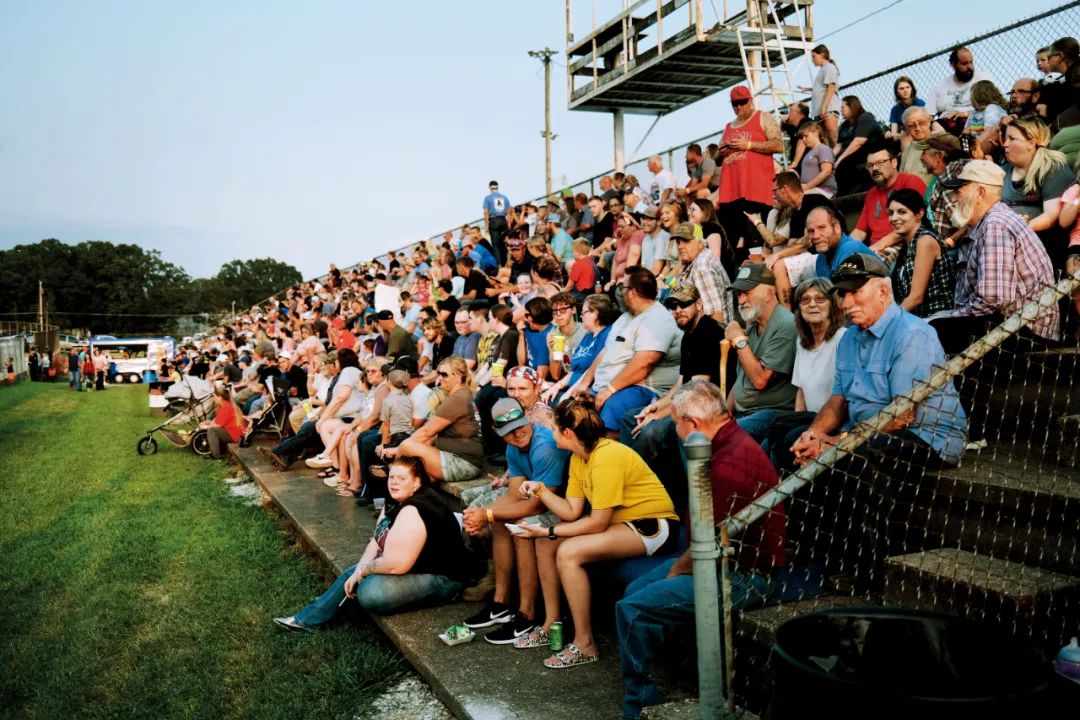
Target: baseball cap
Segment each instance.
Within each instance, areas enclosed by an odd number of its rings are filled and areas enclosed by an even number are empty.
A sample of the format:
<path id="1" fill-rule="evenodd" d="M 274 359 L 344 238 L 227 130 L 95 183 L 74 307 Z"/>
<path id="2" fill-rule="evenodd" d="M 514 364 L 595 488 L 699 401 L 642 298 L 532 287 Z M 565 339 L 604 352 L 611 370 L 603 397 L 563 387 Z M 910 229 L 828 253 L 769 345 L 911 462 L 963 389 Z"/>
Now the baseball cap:
<path id="1" fill-rule="evenodd" d="M 988 160 L 970 160 L 965 164 L 963 169 L 955 178 L 940 181 L 941 185 L 948 189 L 956 189 L 971 182 L 1000 187 L 1004 184 L 1005 172 L 1001 167 Z"/>
<path id="2" fill-rule="evenodd" d="M 855 253 L 844 260 L 830 278 L 835 288 L 852 291 L 860 289 L 871 277 L 888 277 L 888 270 L 884 263 L 875 255 L 860 253 Z"/>
<path id="3" fill-rule="evenodd" d="M 498 188 L 498 181 L 492 179 L 489 183 L 489 189 L 494 188 Z"/>
<path id="4" fill-rule="evenodd" d="M 379 311 L 376 315 L 376 319 L 380 321 L 387 320 L 391 320 L 395 318 L 393 312 L 387 309 L 384 309 Z"/>
<path id="5" fill-rule="evenodd" d="M 925 141 L 926 147 L 945 152 L 959 152 L 962 148 L 959 138 L 947 132 L 942 132 L 933 134 Z"/>
<path id="6" fill-rule="evenodd" d="M 751 94 L 749 89 L 745 86 L 740 85 L 732 88 L 730 95 L 730 100 L 735 101 L 746 100 L 751 99 Z"/>
<path id="7" fill-rule="evenodd" d="M 771 270 L 763 263 L 740 266 L 732 286 L 736 290 L 742 292 L 747 292 L 759 285 L 766 285 L 775 286 L 775 277 Z"/>
<path id="8" fill-rule="evenodd" d="M 513 249 L 520 248 L 524 247 L 525 243 L 520 239 L 514 238 L 516 239 L 507 240 L 506 243 L 507 247 Z"/>
<path id="9" fill-rule="evenodd" d="M 653 206 L 647 207 L 639 213 L 640 217 L 644 218 L 655 219 L 658 217 L 658 213 L 657 209 Z"/>
<path id="10" fill-rule="evenodd" d="M 687 283 L 678 283 L 671 291 L 669 295 L 664 301 L 664 305 L 667 309 L 671 310 L 678 306 L 684 307 L 697 301 L 700 297 L 699 291 L 693 284 Z"/>
<path id="11" fill-rule="evenodd" d="M 281 351 L 279 354 L 279 358 L 291 361 L 292 357 L 292 353 L 288 351 Z"/>
<path id="12" fill-rule="evenodd" d="M 529 424 L 530 420 L 516 400 L 512 398 L 503 398 L 496 402 L 491 411 L 494 428 L 500 437 L 504 437 L 515 430 Z"/>
<path id="13" fill-rule="evenodd" d="M 672 235 L 672 238 L 695 239 L 703 239 L 703 234 L 702 229 L 697 225 L 693 223 L 680 223 Z"/>
<path id="14" fill-rule="evenodd" d="M 331 322 L 331 326 L 335 328 L 342 328 L 345 324 L 345 319 L 339 316 L 334 318 Z"/>
<path id="15" fill-rule="evenodd" d="M 403 355 L 396 360 L 393 367 L 398 370 L 402 370 L 408 372 L 411 377 L 418 377 L 419 375 L 418 361 L 407 355 Z"/>
<path id="16" fill-rule="evenodd" d="M 387 374 L 387 379 L 393 387 L 400 389 L 406 387 L 410 379 L 410 375 L 407 371 L 400 369 L 393 369 Z"/>

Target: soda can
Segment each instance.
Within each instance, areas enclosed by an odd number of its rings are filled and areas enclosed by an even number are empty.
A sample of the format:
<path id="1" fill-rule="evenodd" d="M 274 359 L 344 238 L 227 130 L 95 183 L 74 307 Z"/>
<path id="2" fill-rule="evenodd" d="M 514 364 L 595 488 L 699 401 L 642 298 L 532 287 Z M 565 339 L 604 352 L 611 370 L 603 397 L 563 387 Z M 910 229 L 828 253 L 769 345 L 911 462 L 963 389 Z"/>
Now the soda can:
<path id="1" fill-rule="evenodd" d="M 562 650 L 564 646 L 563 627 L 561 621 L 554 621 L 549 628 L 549 646 L 551 651 L 558 652 Z"/>

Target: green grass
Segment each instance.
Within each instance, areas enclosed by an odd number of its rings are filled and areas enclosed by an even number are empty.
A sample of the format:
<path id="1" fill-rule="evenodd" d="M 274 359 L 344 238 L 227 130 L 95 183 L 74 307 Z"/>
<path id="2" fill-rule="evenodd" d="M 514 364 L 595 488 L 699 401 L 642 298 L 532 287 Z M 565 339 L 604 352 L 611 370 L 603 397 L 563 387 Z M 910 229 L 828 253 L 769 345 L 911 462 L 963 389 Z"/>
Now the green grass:
<path id="1" fill-rule="evenodd" d="M 221 479 L 237 473 L 227 461 L 202 460 L 161 440 L 157 456 L 138 457 L 134 443 L 160 420 L 149 417 L 145 388 L 120 386 L 103 393 L 74 393 L 62 385 L 24 384 L 0 390 L 0 656 L 0 718 L 350 718 L 367 705 L 379 686 L 397 677 L 403 668 L 401 657 L 361 618 L 311 636 L 283 633 L 269 619 L 295 611 L 325 588 L 324 579 L 263 510 L 231 497 Z"/>

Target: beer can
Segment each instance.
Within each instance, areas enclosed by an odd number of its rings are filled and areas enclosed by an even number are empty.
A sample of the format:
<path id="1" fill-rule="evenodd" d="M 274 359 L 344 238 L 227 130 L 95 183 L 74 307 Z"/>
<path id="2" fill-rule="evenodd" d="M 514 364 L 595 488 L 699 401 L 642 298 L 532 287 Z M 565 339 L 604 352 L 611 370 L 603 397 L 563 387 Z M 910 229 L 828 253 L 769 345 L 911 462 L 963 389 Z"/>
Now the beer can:
<path id="1" fill-rule="evenodd" d="M 548 632 L 549 636 L 549 646 L 551 651 L 558 652 L 562 650 L 564 646 L 563 627 L 561 621 L 556 621 L 551 624 Z"/>

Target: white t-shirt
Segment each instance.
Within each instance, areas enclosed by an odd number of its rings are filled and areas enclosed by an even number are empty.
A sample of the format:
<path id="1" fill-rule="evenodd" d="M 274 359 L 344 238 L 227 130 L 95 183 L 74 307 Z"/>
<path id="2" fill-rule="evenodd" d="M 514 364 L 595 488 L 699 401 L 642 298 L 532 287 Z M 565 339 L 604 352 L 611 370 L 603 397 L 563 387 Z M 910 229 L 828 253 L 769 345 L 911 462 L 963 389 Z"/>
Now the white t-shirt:
<path id="1" fill-rule="evenodd" d="M 421 381 L 409 394 L 412 404 L 412 418 L 415 420 L 426 420 L 430 413 L 428 405 L 429 400 L 432 390 Z"/>
<path id="2" fill-rule="evenodd" d="M 973 109 L 970 100 L 970 91 L 973 84 L 981 80 L 991 80 L 988 75 L 976 69 L 971 80 L 961 84 L 956 82 L 954 75 L 950 75 L 937 84 L 926 99 L 925 110 L 932 116 L 955 112 L 971 113 Z"/>
<path id="3" fill-rule="evenodd" d="M 802 390 L 807 411 L 816 413 L 821 409 L 832 394 L 837 347 L 846 330 L 843 326 L 827 341 L 817 348 L 812 350 L 804 348 L 800 341 L 796 346 L 796 353 L 792 378 L 792 383 Z"/>
<path id="4" fill-rule="evenodd" d="M 682 334 L 669 311 L 659 302 L 654 302 L 647 310 L 635 317 L 626 312 L 613 324 L 604 348 L 604 360 L 597 369 L 594 384 L 595 392 L 605 389 L 638 351 L 659 351 L 665 354 L 639 385 L 646 387 L 661 395 L 667 392 L 679 378 Z"/>
<path id="5" fill-rule="evenodd" d="M 671 170 L 664 168 L 654 176 L 650 188 L 651 201 L 653 205 L 659 204 L 663 195 L 665 189 L 676 190 L 674 176 Z M 674 199 L 674 191 L 669 195 L 669 199 Z"/>
<path id="6" fill-rule="evenodd" d="M 338 418 L 351 416 L 355 417 L 358 412 L 363 408 L 364 400 L 364 395 L 359 388 L 361 377 L 361 371 L 354 367 L 346 367 L 340 371 L 339 378 L 334 390 L 334 396 L 338 397 L 345 392 L 344 388 L 349 388 L 350 392 L 349 396 L 334 416 Z"/>

